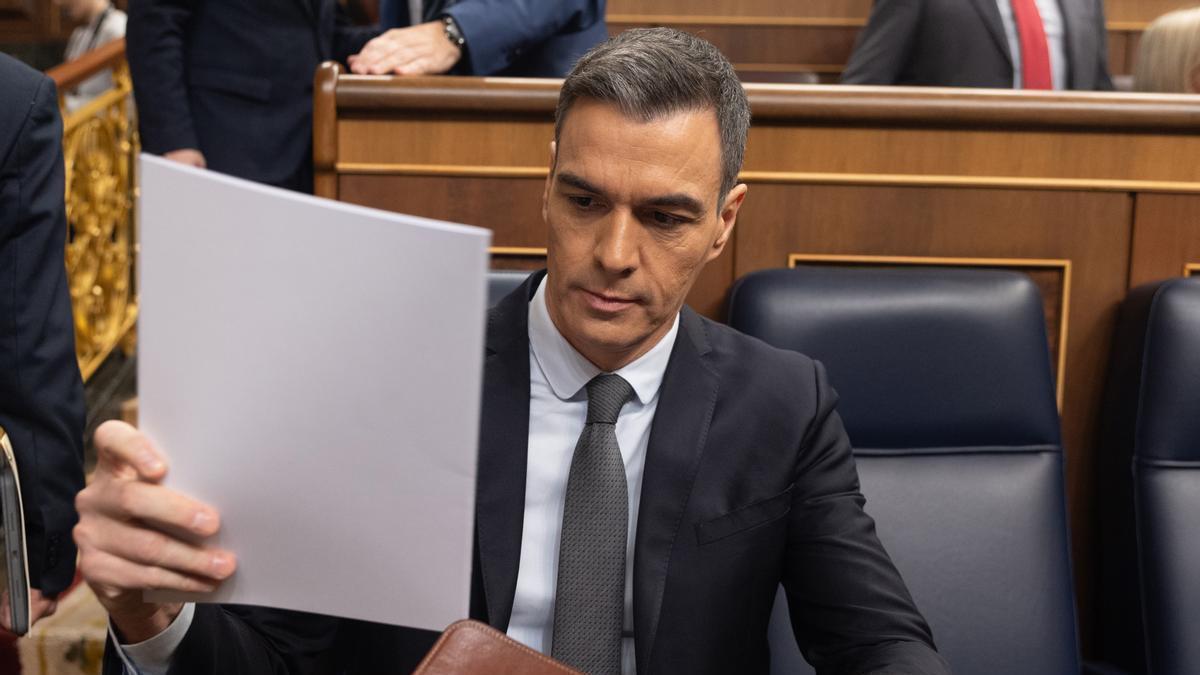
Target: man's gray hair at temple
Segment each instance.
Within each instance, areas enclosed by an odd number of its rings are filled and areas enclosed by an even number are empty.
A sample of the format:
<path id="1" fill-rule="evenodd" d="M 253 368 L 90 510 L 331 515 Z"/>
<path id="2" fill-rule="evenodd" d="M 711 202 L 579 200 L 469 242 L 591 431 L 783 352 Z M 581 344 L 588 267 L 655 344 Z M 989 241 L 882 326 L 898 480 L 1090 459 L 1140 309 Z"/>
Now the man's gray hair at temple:
<path id="1" fill-rule="evenodd" d="M 719 210 L 723 198 L 735 185 L 743 160 L 750 119 L 749 105 L 743 88 L 732 65 L 715 46 L 695 36 L 671 28 L 646 28 L 627 31 L 593 48 L 580 58 L 562 85 L 556 113 L 555 140 L 559 138 L 564 120 L 572 105 L 581 97 L 614 104 L 626 115 L 641 121 L 650 121 L 683 111 L 711 109 L 715 111 L 721 136 L 722 178 L 718 204 Z"/>

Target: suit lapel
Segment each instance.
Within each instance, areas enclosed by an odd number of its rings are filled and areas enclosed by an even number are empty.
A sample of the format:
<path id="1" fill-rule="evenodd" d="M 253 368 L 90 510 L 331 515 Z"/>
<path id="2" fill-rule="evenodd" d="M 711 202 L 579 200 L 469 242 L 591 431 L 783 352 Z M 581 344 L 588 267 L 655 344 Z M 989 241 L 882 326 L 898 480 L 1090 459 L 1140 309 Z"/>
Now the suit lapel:
<path id="1" fill-rule="evenodd" d="M 506 630 L 511 614 L 516 585 L 522 536 L 527 459 L 530 386 L 529 374 L 528 303 L 531 290 L 543 274 L 535 274 L 518 289 L 502 300 L 489 314 L 478 464 L 476 521 L 480 568 L 489 624 L 502 631 Z"/>
<path id="2" fill-rule="evenodd" d="M 665 375 L 648 445 L 635 542 L 633 594 L 637 672 L 649 673 L 654 640 L 661 611 L 671 553 L 683 516 L 706 440 L 718 391 L 718 378 L 705 359 L 710 350 L 704 325 L 696 314 L 685 307 L 680 317 L 681 325 Z"/>
<path id="3" fill-rule="evenodd" d="M 1089 63 L 1087 56 L 1094 48 L 1087 43 L 1093 37 L 1095 18 L 1089 14 L 1089 7 L 1078 0 L 1060 0 L 1059 4 L 1063 19 L 1065 48 L 1067 60 L 1067 88 L 1091 89 L 1093 84 L 1079 81 L 1083 73 L 1075 65 Z M 1100 39 L 1107 39 L 1106 35 Z"/>
<path id="4" fill-rule="evenodd" d="M 1013 61 L 998 5 L 996 0 L 970 0 L 980 14 L 990 35 L 1011 66 Z"/>

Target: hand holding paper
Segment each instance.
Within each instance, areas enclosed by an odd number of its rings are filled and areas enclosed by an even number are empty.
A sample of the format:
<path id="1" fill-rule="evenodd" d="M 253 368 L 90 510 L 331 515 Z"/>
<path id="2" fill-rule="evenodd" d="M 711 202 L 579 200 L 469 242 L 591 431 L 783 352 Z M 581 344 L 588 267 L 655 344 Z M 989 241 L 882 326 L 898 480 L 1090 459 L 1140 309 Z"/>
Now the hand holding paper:
<path id="1" fill-rule="evenodd" d="M 139 413 L 141 430 L 111 422 L 96 433 L 101 462 L 93 482 L 79 497 L 81 568 L 128 644 L 157 634 L 178 614 L 180 600 L 267 606 L 437 630 L 468 613 L 489 233 L 480 229 L 377 211 L 288 192 L 143 156 L 140 213 Z"/>
<path id="2" fill-rule="evenodd" d="M 123 422 L 108 422 L 98 428 L 94 438 L 99 461 L 91 483 L 76 498 L 80 519 L 74 534 L 80 553 L 79 568 L 127 643 L 139 642 L 162 632 L 178 613 L 181 605 L 143 602 L 143 589 L 201 592 L 212 592 L 237 568 L 233 553 L 196 542 L 217 533 L 220 519 L 215 509 L 161 485 L 168 469 L 164 458 L 147 437 Z"/>

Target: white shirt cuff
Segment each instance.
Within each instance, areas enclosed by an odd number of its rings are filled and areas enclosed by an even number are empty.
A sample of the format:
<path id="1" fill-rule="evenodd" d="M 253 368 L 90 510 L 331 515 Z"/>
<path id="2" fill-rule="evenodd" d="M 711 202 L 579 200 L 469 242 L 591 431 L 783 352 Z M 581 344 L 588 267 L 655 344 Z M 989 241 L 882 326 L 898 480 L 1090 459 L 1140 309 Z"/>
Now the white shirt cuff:
<path id="1" fill-rule="evenodd" d="M 144 641 L 134 644 L 123 644 L 118 640 L 110 620 L 109 624 L 109 635 L 124 666 L 126 675 L 166 675 L 174 653 L 186 635 L 193 620 L 195 609 L 195 603 L 185 603 L 181 611 L 168 627 L 158 634 Z"/>

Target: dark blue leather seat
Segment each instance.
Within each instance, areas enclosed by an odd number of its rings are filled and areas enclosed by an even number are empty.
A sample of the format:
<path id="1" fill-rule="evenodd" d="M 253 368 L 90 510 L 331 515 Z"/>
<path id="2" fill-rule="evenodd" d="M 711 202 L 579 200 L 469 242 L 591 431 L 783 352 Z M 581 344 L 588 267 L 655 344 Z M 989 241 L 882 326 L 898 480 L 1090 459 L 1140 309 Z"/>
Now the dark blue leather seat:
<path id="1" fill-rule="evenodd" d="M 491 270 L 488 274 L 488 304 L 489 308 L 493 306 L 500 300 L 521 285 L 531 273 L 527 271 L 501 270 Z"/>
<path id="2" fill-rule="evenodd" d="M 1130 302 L 1148 301 L 1134 452 L 1134 483 L 1139 560 L 1148 664 L 1151 675 L 1193 675 L 1200 672 L 1200 522 L 1200 279 L 1175 279 L 1131 295 Z"/>
<path id="3" fill-rule="evenodd" d="M 802 268 L 756 272 L 737 281 L 730 298 L 731 325 L 774 345 L 800 351 L 824 362 L 841 399 L 839 409 L 853 443 L 868 511 L 877 521 L 879 534 L 933 631 L 935 641 L 955 672 L 977 675 L 1020 673 L 1024 675 L 1079 673 L 1079 666 L 1059 427 L 1040 292 L 1027 276 L 1001 271 L 922 268 L 918 269 Z M 795 646 L 782 592 L 771 624 L 772 673 L 811 673 Z"/>

